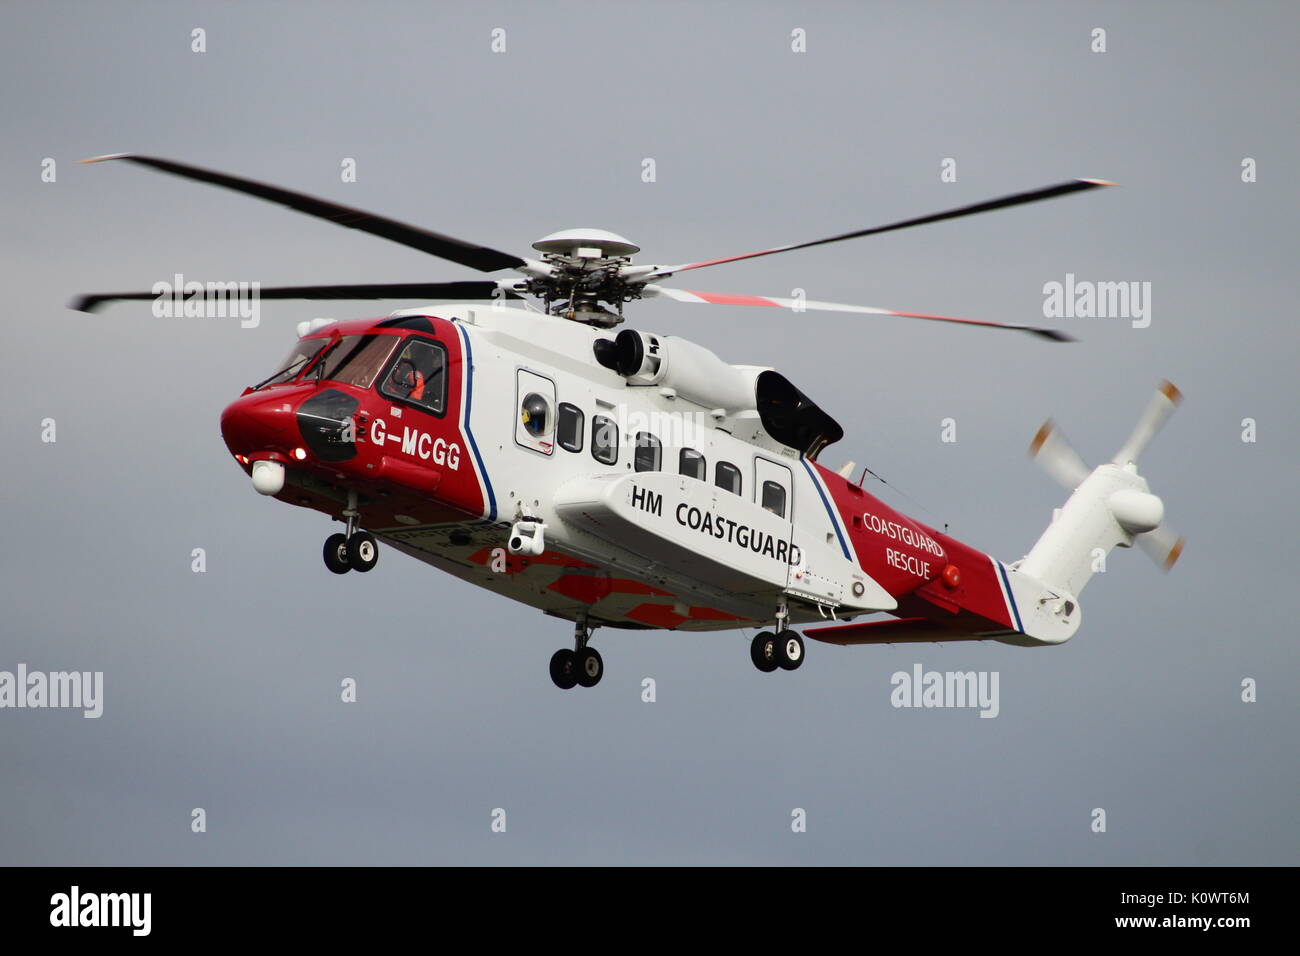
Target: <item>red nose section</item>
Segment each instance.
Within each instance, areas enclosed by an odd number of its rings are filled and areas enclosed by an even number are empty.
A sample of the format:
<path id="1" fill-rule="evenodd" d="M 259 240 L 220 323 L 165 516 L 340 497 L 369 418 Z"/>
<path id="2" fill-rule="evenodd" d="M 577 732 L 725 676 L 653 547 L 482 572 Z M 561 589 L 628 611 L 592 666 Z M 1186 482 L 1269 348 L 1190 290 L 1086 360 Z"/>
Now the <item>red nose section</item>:
<path id="1" fill-rule="evenodd" d="M 263 451 L 278 451 L 287 453 L 300 443 L 292 404 L 281 391 L 279 395 L 254 393 L 240 397 L 224 410 L 221 417 L 221 431 L 227 447 L 234 455 L 250 455 Z"/>

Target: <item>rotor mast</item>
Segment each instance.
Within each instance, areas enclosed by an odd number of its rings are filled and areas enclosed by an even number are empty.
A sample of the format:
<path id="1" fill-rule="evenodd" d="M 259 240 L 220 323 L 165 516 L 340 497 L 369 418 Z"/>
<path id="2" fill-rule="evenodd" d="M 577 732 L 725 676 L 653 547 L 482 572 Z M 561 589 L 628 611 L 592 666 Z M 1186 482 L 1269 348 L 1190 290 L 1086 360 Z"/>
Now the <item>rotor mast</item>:
<path id="1" fill-rule="evenodd" d="M 550 268 L 550 275 L 544 278 L 530 278 L 526 290 L 543 298 L 547 313 L 604 328 L 614 327 L 623 321 L 623 304 L 638 296 L 626 281 L 633 256 L 641 248 L 625 238 L 609 231 L 592 228 L 575 228 L 550 234 L 531 244 Z"/>

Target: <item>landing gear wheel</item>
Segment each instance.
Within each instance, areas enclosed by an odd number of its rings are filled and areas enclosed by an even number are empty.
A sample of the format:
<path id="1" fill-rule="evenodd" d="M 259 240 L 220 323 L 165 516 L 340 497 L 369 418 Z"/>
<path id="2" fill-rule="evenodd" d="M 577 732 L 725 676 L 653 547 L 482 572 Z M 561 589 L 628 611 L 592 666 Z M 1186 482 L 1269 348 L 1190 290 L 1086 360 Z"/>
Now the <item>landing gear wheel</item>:
<path id="1" fill-rule="evenodd" d="M 555 685 L 561 689 L 566 690 L 573 688 L 578 681 L 577 655 L 573 651 L 563 648 L 555 652 L 550 661 L 550 674 Z"/>
<path id="2" fill-rule="evenodd" d="M 765 673 L 770 673 L 779 667 L 776 636 L 770 632 L 760 632 L 751 643 L 751 659 L 758 670 Z"/>
<path id="3" fill-rule="evenodd" d="M 576 653 L 576 677 L 577 683 L 584 687 L 594 687 L 600 680 L 603 675 L 603 660 L 599 652 L 592 648 L 588 647 Z"/>
<path id="4" fill-rule="evenodd" d="M 338 532 L 328 537 L 325 542 L 323 551 L 324 563 L 330 571 L 336 574 L 344 574 L 350 570 L 348 540 L 344 534 Z"/>
<path id="5" fill-rule="evenodd" d="M 804 647 L 803 642 L 799 634 L 790 630 L 786 630 L 779 633 L 775 638 L 776 648 L 776 660 L 780 667 L 786 670 L 796 670 L 801 664 L 804 657 Z"/>
<path id="6" fill-rule="evenodd" d="M 375 538 L 369 532 L 359 531 L 354 533 L 347 540 L 347 559 L 350 567 L 359 572 L 366 572 L 370 570 L 376 565 L 378 558 L 378 547 Z"/>

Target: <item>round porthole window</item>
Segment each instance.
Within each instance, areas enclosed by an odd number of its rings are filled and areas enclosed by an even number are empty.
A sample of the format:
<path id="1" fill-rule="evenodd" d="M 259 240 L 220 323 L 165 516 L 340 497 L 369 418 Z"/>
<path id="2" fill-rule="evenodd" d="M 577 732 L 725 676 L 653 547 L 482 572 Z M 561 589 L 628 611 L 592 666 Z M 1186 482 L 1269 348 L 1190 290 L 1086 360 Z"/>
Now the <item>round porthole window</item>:
<path id="1" fill-rule="evenodd" d="M 539 438 L 549 433 L 551 416 L 549 404 L 545 397 L 535 392 L 528 394 L 523 400 L 521 408 L 521 418 L 524 428 L 532 435 Z"/>

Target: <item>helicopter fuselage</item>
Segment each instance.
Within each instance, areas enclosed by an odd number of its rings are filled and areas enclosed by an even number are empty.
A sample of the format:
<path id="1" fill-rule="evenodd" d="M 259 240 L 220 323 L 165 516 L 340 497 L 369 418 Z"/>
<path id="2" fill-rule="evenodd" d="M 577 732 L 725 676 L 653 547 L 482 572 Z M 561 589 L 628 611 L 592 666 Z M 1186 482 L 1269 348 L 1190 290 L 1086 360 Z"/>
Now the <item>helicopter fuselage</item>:
<path id="1" fill-rule="evenodd" d="M 299 341 L 316 358 L 283 381 L 247 391 L 222 416 L 223 435 L 232 454 L 250 475 L 264 461 L 284 476 L 273 497 L 344 520 L 351 503 L 362 526 L 387 545 L 474 584 L 563 618 L 616 627 L 714 630 L 763 625 L 781 614 L 791 624 L 848 619 L 871 611 L 938 619 L 938 626 L 1027 643 L 1002 567 L 995 559 L 896 511 L 806 452 L 769 434 L 775 412 L 718 380 L 756 381 L 766 370 L 728 365 L 690 342 L 678 345 L 677 388 L 646 383 L 645 373 L 626 375 L 597 361 L 595 343 L 609 335 L 588 325 L 517 309 L 475 305 L 442 307 L 326 326 Z M 540 535 L 537 553 L 512 547 L 519 528 Z M 716 393 L 734 407 L 712 406 Z"/>

